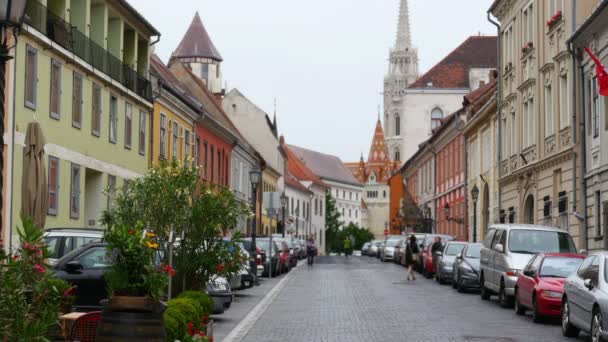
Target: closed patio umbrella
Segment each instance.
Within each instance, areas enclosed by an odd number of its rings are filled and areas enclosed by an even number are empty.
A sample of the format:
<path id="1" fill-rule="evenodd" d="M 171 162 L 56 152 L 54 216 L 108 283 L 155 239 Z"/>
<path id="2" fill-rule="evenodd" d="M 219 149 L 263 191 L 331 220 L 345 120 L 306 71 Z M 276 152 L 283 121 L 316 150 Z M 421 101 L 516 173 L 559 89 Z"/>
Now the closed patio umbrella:
<path id="1" fill-rule="evenodd" d="M 27 218 L 29 216 L 38 227 L 44 228 L 48 207 L 48 189 L 45 164 L 44 159 L 44 151 L 45 139 L 41 128 L 38 122 L 32 122 L 28 124 L 25 143 L 23 159 L 22 194 L 22 215 Z"/>

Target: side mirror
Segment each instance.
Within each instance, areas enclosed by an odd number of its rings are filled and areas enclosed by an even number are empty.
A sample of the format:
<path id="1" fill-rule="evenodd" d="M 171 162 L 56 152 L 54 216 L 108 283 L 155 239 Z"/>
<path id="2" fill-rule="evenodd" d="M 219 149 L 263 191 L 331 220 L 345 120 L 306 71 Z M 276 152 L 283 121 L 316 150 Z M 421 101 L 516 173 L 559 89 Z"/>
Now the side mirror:
<path id="1" fill-rule="evenodd" d="M 83 269 L 83 266 L 77 261 L 69 261 L 65 266 L 65 268 L 66 272 L 71 273 L 76 273 Z"/>
<path id="2" fill-rule="evenodd" d="M 584 281 L 584 285 L 590 292 L 594 287 L 595 286 L 591 283 L 591 279 L 585 279 Z"/>
<path id="3" fill-rule="evenodd" d="M 501 244 L 497 244 L 494 246 L 494 250 L 500 253 L 503 253 L 504 251 L 504 246 Z"/>
<path id="4" fill-rule="evenodd" d="M 463 257 L 462 253 L 458 253 L 456 258 L 458 259 L 462 259 Z"/>
<path id="5" fill-rule="evenodd" d="M 588 255 L 588 251 L 584 249 L 581 249 L 579 252 L 579 254 L 584 255 Z"/>
<path id="6" fill-rule="evenodd" d="M 528 270 L 524 270 L 523 274 L 528 277 L 535 277 L 535 272 L 533 270 L 527 269 Z"/>

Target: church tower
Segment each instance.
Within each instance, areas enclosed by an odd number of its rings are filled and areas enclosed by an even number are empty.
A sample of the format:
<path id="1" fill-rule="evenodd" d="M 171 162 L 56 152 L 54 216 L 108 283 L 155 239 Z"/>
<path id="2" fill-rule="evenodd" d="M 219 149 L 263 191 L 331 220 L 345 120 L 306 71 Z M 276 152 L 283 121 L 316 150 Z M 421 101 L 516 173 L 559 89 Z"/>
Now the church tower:
<path id="1" fill-rule="evenodd" d="M 391 159 L 397 162 L 401 161 L 401 157 L 403 153 L 400 149 L 402 145 L 402 133 L 406 124 L 402 111 L 405 94 L 404 90 L 411 84 L 415 82 L 418 76 L 418 54 L 417 49 L 412 46 L 409 16 L 408 0 L 400 0 L 400 6 L 396 39 L 394 47 L 390 50 L 389 59 L 389 67 L 388 72 L 384 79 L 384 131 L 386 135 L 387 148 Z"/>
<path id="2" fill-rule="evenodd" d="M 190 68 L 194 74 L 200 77 L 204 82 L 209 90 L 215 94 L 220 94 L 223 92 L 222 75 L 220 66 L 223 60 L 219 52 L 210 38 L 197 11 L 189 28 L 177 48 L 172 55 L 169 64 L 170 65 L 177 60 Z"/>

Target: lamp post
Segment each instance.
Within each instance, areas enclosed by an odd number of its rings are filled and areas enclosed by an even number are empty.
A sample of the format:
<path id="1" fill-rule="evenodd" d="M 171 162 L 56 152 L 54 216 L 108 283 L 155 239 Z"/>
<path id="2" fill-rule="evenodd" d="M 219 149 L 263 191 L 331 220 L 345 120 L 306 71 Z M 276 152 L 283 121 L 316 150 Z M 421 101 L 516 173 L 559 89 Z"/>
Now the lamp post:
<path id="1" fill-rule="evenodd" d="M 261 171 L 255 166 L 250 172 L 250 180 L 252 188 L 252 205 L 254 213 L 254 216 L 251 228 L 251 232 L 252 244 L 251 242 L 252 254 L 257 253 L 256 243 L 257 225 L 257 200 L 258 196 L 257 191 L 258 186 L 261 180 Z"/>
<path id="2" fill-rule="evenodd" d="M 288 200 L 286 195 L 283 193 L 280 198 L 281 203 L 282 215 L 282 233 L 283 239 L 285 236 L 285 232 L 286 228 L 285 221 L 285 212 Z"/>
<path id="3" fill-rule="evenodd" d="M 473 218 L 473 242 L 476 243 L 477 241 L 477 202 L 479 194 L 479 188 L 475 184 L 472 190 L 471 189 L 471 194 L 473 202 L 474 207 Z"/>
<path id="4" fill-rule="evenodd" d="M 296 220 L 296 237 L 298 237 L 299 221 L 299 215 L 300 211 L 299 202 L 298 205 L 295 210 Z"/>
<path id="5" fill-rule="evenodd" d="M 23 21 L 27 0 L 0 0 L 0 29 L 2 33 L 2 38 L 0 46 L 0 197 L 3 193 L 4 169 L 4 141 L 3 137 L 4 133 L 5 107 L 5 82 L 7 62 L 13 58 L 8 52 L 15 46 L 8 46 L 8 38 L 9 28 L 14 28 L 12 32 L 16 42 L 16 29 L 20 28 Z M 3 224 L 2 209 L 2 202 L 3 198 L 0 198 L 0 249 L 3 248 L 2 233 Z"/>

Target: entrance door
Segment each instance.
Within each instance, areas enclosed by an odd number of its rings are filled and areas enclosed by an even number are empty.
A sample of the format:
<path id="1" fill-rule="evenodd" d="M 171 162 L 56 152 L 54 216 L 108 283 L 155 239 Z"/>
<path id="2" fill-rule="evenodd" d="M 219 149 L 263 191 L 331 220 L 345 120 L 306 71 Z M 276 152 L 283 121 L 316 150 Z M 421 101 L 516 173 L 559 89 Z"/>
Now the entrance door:
<path id="1" fill-rule="evenodd" d="M 534 224 L 535 222 L 534 201 L 534 197 L 531 195 L 529 195 L 526 200 L 524 206 L 524 215 L 523 219 L 524 223 L 530 224 Z"/>
<path id="2" fill-rule="evenodd" d="M 481 222 L 480 231 L 481 236 L 479 240 L 482 241 L 485 239 L 485 235 L 489 226 L 489 189 L 487 185 L 484 188 L 482 200 L 482 218 Z"/>

